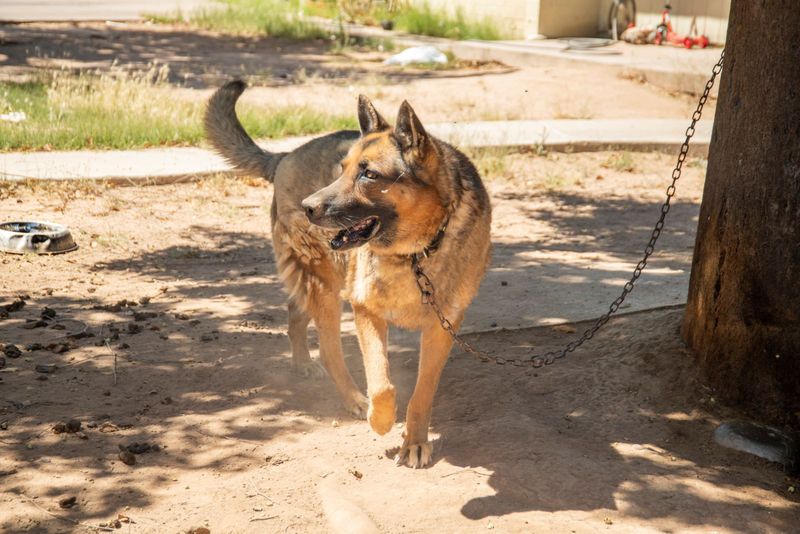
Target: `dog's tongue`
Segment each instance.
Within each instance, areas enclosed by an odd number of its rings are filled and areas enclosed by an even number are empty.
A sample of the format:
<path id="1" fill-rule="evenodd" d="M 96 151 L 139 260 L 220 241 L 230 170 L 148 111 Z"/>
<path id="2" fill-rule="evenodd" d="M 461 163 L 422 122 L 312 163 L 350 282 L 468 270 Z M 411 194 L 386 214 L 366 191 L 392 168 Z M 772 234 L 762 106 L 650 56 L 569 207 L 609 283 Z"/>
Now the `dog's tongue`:
<path id="1" fill-rule="evenodd" d="M 352 226 L 341 231 L 331 239 L 330 243 L 332 250 L 346 250 L 359 245 L 368 240 L 372 236 L 377 220 L 373 218 L 369 218 L 359 222 Z"/>

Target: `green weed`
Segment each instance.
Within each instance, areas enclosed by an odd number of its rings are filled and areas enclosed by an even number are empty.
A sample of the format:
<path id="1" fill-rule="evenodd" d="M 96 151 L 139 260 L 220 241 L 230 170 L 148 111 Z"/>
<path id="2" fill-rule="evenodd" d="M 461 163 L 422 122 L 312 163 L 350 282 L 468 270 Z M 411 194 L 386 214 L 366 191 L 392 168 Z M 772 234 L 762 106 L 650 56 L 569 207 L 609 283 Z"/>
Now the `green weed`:
<path id="1" fill-rule="evenodd" d="M 205 138 L 201 122 L 205 103 L 178 98 L 176 89 L 167 83 L 168 67 L 160 66 L 141 73 L 114 72 L 98 74 L 86 73 L 75 75 L 59 71 L 45 75 L 38 81 L 23 83 L 0 82 L 0 112 L 23 111 L 28 119 L 19 123 L 0 122 L 0 151 L 31 150 L 128 149 L 155 146 L 174 146 L 197 145 Z M 239 112 L 242 123 L 252 136 L 258 138 L 274 138 L 356 128 L 356 117 L 325 113 L 307 106 L 259 107 L 241 105 Z"/>

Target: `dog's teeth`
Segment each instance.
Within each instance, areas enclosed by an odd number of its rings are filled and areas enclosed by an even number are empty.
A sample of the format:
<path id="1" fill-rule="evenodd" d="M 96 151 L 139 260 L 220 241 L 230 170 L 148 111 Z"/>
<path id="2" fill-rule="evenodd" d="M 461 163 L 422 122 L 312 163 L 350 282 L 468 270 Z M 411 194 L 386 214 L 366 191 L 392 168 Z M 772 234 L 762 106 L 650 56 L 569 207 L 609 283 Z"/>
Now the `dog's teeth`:
<path id="1" fill-rule="evenodd" d="M 349 240 L 347 235 L 345 235 L 342 237 L 342 241 L 344 242 L 348 242 Z"/>

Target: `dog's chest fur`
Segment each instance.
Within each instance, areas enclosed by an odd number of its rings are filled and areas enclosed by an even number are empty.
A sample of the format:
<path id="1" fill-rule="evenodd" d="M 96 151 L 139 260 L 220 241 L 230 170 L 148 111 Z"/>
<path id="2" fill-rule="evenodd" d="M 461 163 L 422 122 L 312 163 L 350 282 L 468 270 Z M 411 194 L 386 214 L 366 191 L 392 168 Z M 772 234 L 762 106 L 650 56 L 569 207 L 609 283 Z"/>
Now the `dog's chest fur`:
<path id="1" fill-rule="evenodd" d="M 425 319 L 427 310 L 421 303 L 421 295 L 413 274 L 409 258 L 400 256 L 380 256 L 371 252 L 366 246 L 353 252 L 348 263 L 348 272 L 345 296 L 353 305 L 360 305 L 381 316 L 394 325 L 412 329 L 419 328 Z"/>

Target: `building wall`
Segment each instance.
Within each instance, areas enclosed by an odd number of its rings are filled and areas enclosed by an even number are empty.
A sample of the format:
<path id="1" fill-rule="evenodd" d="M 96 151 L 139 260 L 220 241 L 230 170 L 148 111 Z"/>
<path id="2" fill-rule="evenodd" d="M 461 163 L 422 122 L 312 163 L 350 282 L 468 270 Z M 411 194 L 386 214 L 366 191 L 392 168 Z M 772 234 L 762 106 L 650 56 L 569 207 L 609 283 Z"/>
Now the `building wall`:
<path id="1" fill-rule="evenodd" d="M 539 12 L 537 33 L 547 37 L 593 37 L 597 35 L 597 13 L 602 0 L 538 0 Z"/>

